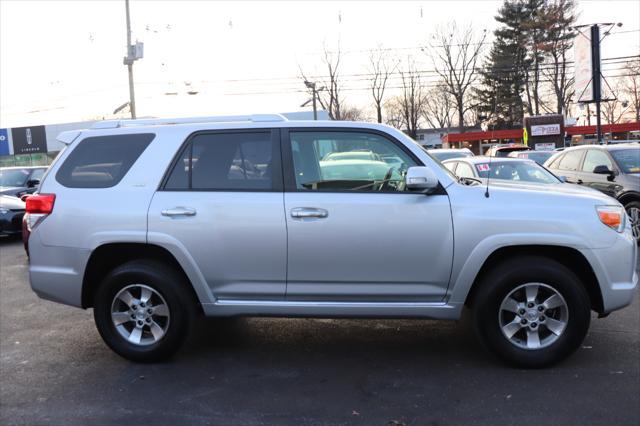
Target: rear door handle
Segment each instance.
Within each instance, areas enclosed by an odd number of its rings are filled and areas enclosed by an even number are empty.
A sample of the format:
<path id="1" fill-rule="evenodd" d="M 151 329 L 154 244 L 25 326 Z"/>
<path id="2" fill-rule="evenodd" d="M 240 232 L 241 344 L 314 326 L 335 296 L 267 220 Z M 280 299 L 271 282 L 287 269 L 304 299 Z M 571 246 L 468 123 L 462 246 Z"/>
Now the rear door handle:
<path id="1" fill-rule="evenodd" d="M 172 217 L 179 216 L 195 216 L 196 214 L 196 210 L 192 208 L 180 207 L 175 207 L 170 209 L 162 210 L 161 213 L 164 216 Z"/>
<path id="2" fill-rule="evenodd" d="M 290 213 L 292 218 L 324 218 L 328 217 L 328 211 L 324 209 L 318 208 L 312 208 L 303 207 L 299 208 L 293 208 Z"/>

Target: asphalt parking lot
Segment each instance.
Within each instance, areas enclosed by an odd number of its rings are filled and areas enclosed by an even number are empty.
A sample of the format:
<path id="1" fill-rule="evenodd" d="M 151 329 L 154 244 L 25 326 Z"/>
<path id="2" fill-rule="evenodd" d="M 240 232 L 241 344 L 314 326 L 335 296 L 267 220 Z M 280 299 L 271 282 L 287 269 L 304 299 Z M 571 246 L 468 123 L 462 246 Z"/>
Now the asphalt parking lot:
<path id="1" fill-rule="evenodd" d="M 559 366 L 542 370 L 519 370 L 503 366 L 485 353 L 463 323 L 416 320 L 242 319 L 202 320 L 181 352 L 170 362 L 151 365 L 134 364 L 121 358 L 106 348 L 94 326 L 92 313 L 40 300 L 31 292 L 28 281 L 27 260 L 20 241 L 0 240 L 0 424 L 76 424 L 109 425 L 209 424 L 230 425 L 277 424 L 361 425 L 530 424 L 596 424 L 637 425 L 640 420 L 640 304 L 637 296 L 632 306 L 600 320 L 594 318 L 590 332 L 579 351 Z"/>

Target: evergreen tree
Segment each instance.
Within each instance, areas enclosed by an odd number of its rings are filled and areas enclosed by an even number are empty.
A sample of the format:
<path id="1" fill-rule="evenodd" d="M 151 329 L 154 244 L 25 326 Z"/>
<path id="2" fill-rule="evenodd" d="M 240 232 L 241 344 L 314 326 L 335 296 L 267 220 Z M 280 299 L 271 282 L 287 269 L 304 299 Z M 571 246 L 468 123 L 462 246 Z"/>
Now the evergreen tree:
<path id="1" fill-rule="evenodd" d="M 481 74 L 482 88 L 475 91 L 479 104 L 478 108 L 482 115 L 488 118 L 491 128 L 500 129 L 522 127 L 525 106 L 522 97 L 526 85 L 527 71 L 532 61 L 527 49 L 529 37 L 528 24 L 531 15 L 527 0 L 506 0 L 495 18 L 502 25 L 494 31 L 495 38 L 484 68 Z"/>

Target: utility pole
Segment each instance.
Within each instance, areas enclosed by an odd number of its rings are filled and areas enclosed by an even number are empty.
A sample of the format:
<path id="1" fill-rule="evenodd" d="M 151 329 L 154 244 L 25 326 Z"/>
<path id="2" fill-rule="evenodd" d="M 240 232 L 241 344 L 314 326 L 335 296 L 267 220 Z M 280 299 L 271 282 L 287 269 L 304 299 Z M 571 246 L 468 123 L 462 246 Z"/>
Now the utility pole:
<path id="1" fill-rule="evenodd" d="M 591 31 L 592 65 L 592 81 L 594 98 L 593 100 L 596 105 L 596 124 L 597 140 L 598 144 L 602 144 L 601 113 L 601 102 L 602 98 L 601 93 L 601 75 L 600 52 L 600 26 L 597 24 L 591 26 L 590 31 Z"/>
<path id="2" fill-rule="evenodd" d="M 316 96 L 317 98 L 316 82 L 310 82 L 305 80 L 304 83 L 306 87 L 312 90 L 312 99 L 313 107 L 314 121 L 317 121 L 317 111 Z"/>
<path id="3" fill-rule="evenodd" d="M 611 33 L 611 29 L 615 26 L 621 27 L 623 23 L 597 23 L 595 24 L 581 25 L 574 28 L 579 30 L 579 34 L 590 39 L 591 74 L 589 82 L 584 88 L 578 98 L 578 102 L 587 103 L 587 120 L 590 125 L 590 118 L 589 103 L 595 103 L 596 109 L 596 125 L 597 143 L 601 145 L 602 141 L 601 112 L 601 102 L 606 102 L 615 100 L 615 98 L 611 99 L 602 97 L 602 84 L 603 80 L 611 90 L 603 76 L 601 70 L 601 43 L 604 38 Z M 579 65 L 576 59 L 576 70 L 588 69 L 582 61 Z M 581 58 L 585 58 L 584 51 L 585 45 L 580 43 L 582 55 L 576 54 L 576 58 Z M 586 100 L 582 100 L 582 96 L 590 87 L 591 95 Z M 600 37 L 600 27 L 608 26 L 609 28 L 605 31 L 602 40 Z M 589 27 L 589 36 L 587 36 L 579 29 Z M 585 80 L 583 73 L 581 72 L 580 77 Z M 578 51 L 578 45 L 576 42 L 576 48 Z M 579 81 L 577 74 L 576 81 Z"/>
<path id="4" fill-rule="evenodd" d="M 135 98 L 133 74 L 133 62 L 138 59 L 141 59 L 143 55 L 143 43 L 136 42 L 135 46 L 131 44 L 131 32 L 130 21 L 129 0 L 125 0 L 127 35 L 127 56 L 123 58 L 123 62 L 128 68 L 128 75 L 130 99 L 129 103 L 131 114 L 131 118 L 136 119 L 136 111 Z"/>

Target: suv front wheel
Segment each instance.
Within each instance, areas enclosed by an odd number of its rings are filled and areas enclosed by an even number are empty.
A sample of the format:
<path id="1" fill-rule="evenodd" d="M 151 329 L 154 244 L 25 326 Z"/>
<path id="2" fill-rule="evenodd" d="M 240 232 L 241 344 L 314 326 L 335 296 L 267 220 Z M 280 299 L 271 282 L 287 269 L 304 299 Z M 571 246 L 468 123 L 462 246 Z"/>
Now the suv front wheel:
<path id="1" fill-rule="evenodd" d="M 194 303 L 185 290 L 184 278 L 174 270 L 156 261 L 150 260 L 140 260 L 126 263 L 116 268 L 107 275 L 96 292 L 94 300 L 94 319 L 99 332 L 107 345 L 118 354 L 130 360 L 140 362 L 149 362 L 158 361 L 169 357 L 179 349 L 187 333 L 194 314 Z"/>
<path id="2" fill-rule="evenodd" d="M 497 266 L 484 276 L 473 304 L 473 324 L 477 335 L 484 345 L 493 353 L 514 365 L 522 367 L 541 367 L 561 361 L 578 348 L 586 335 L 590 322 L 590 302 L 589 297 L 582 283 L 574 273 L 563 265 L 548 258 L 532 256 L 513 258 Z"/>
<path id="3" fill-rule="evenodd" d="M 636 240 L 639 245 L 640 243 L 640 201 L 631 201 L 624 206 L 631 225 L 633 236 Z"/>

